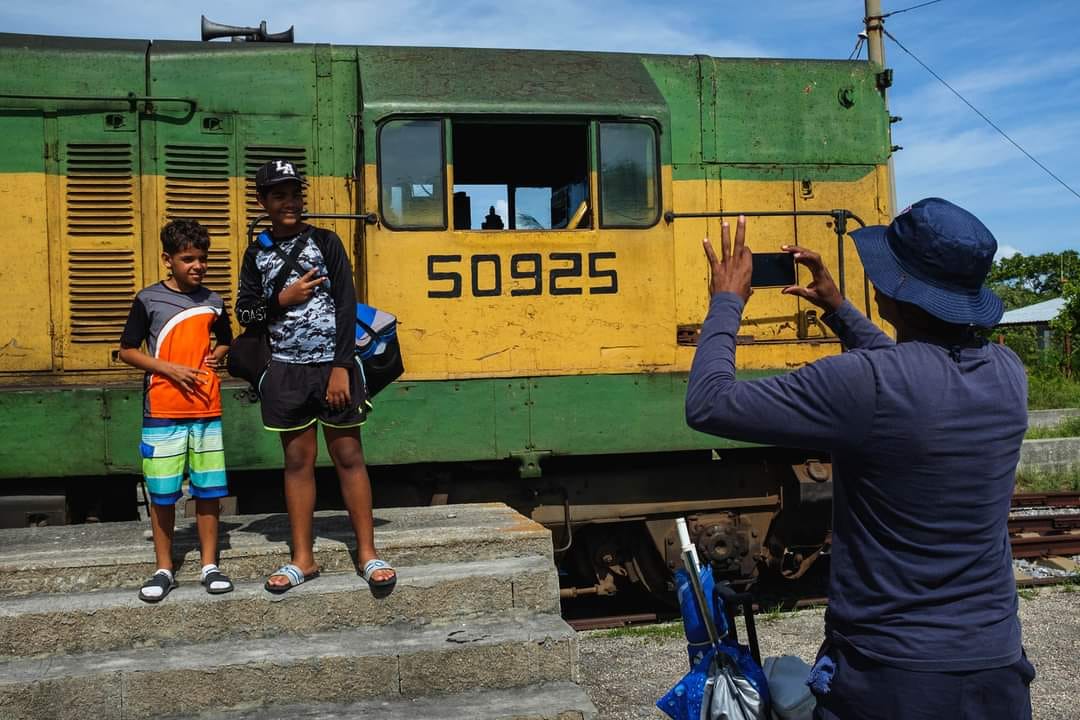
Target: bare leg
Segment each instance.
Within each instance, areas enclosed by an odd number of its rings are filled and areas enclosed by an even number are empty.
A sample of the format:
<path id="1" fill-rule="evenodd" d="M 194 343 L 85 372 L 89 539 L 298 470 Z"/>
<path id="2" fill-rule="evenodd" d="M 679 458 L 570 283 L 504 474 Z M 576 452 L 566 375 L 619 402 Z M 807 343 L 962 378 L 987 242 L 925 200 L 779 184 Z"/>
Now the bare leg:
<path id="1" fill-rule="evenodd" d="M 374 524 L 372 512 L 372 497 L 370 483 L 363 454 L 359 428 L 333 428 L 324 426 L 324 437 L 339 478 L 343 498 L 347 507 L 357 540 L 359 564 L 362 568 L 365 563 L 378 557 L 374 541 Z M 382 569 L 374 572 L 370 579 L 380 581 L 394 577 L 394 571 L 387 569 Z"/>
<path id="2" fill-rule="evenodd" d="M 314 425 L 299 431 L 280 433 L 284 454 L 284 476 L 286 505 L 291 528 L 291 562 L 299 567 L 305 575 L 317 571 L 313 551 L 313 517 L 316 495 L 314 468 L 317 451 L 317 433 Z M 273 576 L 268 581 L 272 586 L 284 587 L 290 584 L 286 576 Z"/>
<path id="3" fill-rule="evenodd" d="M 220 505 L 219 499 L 200 499 L 196 498 L 196 521 L 201 551 L 201 562 L 202 566 L 217 563 L 217 547 Z"/>
<path id="4" fill-rule="evenodd" d="M 174 504 L 164 505 L 150 504 L 150 515 L 157 568 L 172 570 L 173 566 L 171 553 L 174 535 L 175 517 L 175 508 Z"/>

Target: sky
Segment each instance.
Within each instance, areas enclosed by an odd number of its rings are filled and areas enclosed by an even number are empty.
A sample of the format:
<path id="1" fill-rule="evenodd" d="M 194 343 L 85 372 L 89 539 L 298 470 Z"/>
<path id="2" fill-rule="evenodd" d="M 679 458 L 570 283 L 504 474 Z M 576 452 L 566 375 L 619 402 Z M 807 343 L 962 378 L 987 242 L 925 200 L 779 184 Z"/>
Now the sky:
<path id="1" fill-rule="evenodd" d="M 44 0 L 36 3 L 7 1 L 0 8 L 0 30 L 18 33 L 156 39 L 198 40 L 200 13 L 224 24 L 255 25 L 265 18 L 272 33 L 295 25 L 296 42 L 588 50 L 763 57 L 848 58 L 862 28 L 863 0 L 611 0 L 601 2 L 578 0 L 466 0 L 422 2 L 418 0 L 217 0 L 211 4 L 154 0 Z M 1015 140 L 1075 190 L 1080 193 L 1080 44 L 1076 40 L 1080 3 L 1075 0 L 941 0 L 935 4 L 886 18 L 886 29 Z M 898 207 L 932 195 L 947 198 L 975 213 L 996 234 L 1000 254 L 1034 254 L 1080 247 L 1080 198 L 1049 177 L 892 42 L 886 41 L 886 64 L 895 71 L 889 99 L 891 113 L 904 119 L 894 127 L 895 173 Z M 881 0 L 885 13 L 917 5 L 926 0 Z"/>

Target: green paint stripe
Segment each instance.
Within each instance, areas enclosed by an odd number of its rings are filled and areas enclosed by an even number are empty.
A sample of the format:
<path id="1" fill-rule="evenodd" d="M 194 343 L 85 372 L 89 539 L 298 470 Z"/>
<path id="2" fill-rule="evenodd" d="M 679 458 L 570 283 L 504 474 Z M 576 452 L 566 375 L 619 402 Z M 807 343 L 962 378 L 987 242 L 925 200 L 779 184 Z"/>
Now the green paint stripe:
<path id="1" fill-rule="evenodd" d="M 875 172 L 876 166 L 872 165 L 770 164 L 753 165 L 701 164 L 677 164 L 672 167 L 673 181 L 701 181 L 707 178 L 715 179 L 717 175 L 726 180 L 789 182 L 793 180 L 810 180 L 816 182 L 856 182 Z"/>
<path id="2" fill-rule="evenodd" d="M 562 455 L 649 452 L 738 447 L 745 444 L 697 433 L 686 426 L 683 411 L 687 374 L 643 374 L 639 375 L 594 375 L 395 383 L 381 393 L 363 431 L 366 458 L 374 465 L 507 459 L 527 452 L 544 451 Z M 142 465 L 137 446 L 141 426 L 142 394 L 139 385 L 100 388 L 0 390 L 0 478 L 122 474 L 140 474 Z M 228 470 L 281 468 L 282 460 L 279 435 L 263 430 L 259 405 L 234 399 L 236 387 L 223 388 L 225 455 Z M 739 373 L 745 379 L 775 374 L 768 370 Z M 57 453 L 52 438 L 66 437 L 63 452 Z M 331 462 L 321 448 L 320 465 Z"/>

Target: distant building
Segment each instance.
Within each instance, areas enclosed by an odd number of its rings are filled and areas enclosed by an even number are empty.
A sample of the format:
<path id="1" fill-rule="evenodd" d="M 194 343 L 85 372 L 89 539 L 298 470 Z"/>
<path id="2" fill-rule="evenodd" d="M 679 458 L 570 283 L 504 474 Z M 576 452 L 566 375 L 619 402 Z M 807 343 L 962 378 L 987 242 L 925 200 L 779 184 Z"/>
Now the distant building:
<path id="1" fill-rule="evenodd" d="M 1056 318 L 1066 304 L 1064 298 L 1056 298 L 1006 312 L 997 326 L 999 328 L 1034 327 L 1037 331 L 1037 338 L 1039 349 L 1044 351 L 1049 349 L 1051 338 L 1050 322 Z"/>

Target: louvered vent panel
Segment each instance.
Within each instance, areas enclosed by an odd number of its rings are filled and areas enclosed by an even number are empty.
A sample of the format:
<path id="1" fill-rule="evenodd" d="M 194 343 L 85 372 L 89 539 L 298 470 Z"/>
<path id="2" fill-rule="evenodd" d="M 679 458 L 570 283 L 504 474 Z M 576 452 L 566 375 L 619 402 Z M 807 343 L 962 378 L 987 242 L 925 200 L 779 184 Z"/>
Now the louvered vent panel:
<path id="1" fill-rule="evenodd" d="M 233 238 L 229 182 L 231 167 L 228 147 L 184 144 L 168 144 L 165 148 L 166 219 L 195 219 L 207 229 L 212 239 L 205 285 L 223 296 L 226 307 L 231 307 L 232 298 L 231 289 L 235 277 L 231 249 Z"/>
<path id="2" fill-rule="evenodd" d="M 118 342 L 136 291 L 135 256 L 134 251 L 121 249 L 71 249 L 68 254 L 71 331 L 72 342 Z"/>
<path id="3" fill-rule="evenodd" d="M 66 194 L 68 234 L 74 236 L 129 236 L 135 233 L 135 184 L 133 174 L 133 152 L 131 144 L 69 143 L 67 147 L 67 177 Z"/>
<path id="4" fill-rule="evenodd" d="M 250 145 L 245 147 L 245 178 L 246 224 L 265 212 L 257 201 L 254 178 L 256 172 L 260 166 L 271 160 L 290 160 L 305 177 L 307 173 L 306 148 L 291 146 L 259 145 Z M 269 226 L 268 221 L 259 227 Z"/>

